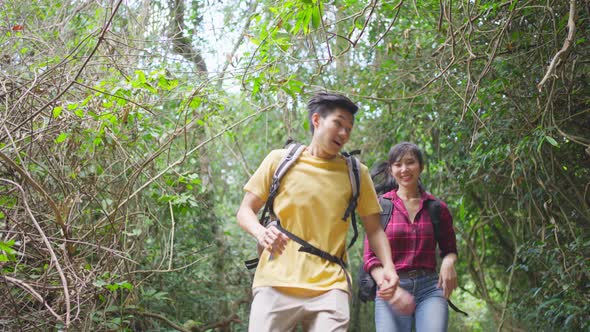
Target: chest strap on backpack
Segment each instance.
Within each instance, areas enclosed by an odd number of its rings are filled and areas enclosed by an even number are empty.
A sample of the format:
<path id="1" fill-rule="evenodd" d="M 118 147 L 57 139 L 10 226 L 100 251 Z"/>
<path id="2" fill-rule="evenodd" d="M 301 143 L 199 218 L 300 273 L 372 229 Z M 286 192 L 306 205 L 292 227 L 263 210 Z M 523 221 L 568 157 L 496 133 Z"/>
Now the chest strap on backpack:
<path id="1" fill-rule="evenodd" d="M 285 229 L 281 225 L 278 221 L 275 227 L 280 231 L 286 235 L 292 240 L 301 245 L 298 251 L 308 253 L 319 257 L 333 263 L 338 264 L 341 268 L 346 277 L 347 282 L 349 291 L 352 293 L 352 283 L 351 278 L 347 270 L 347 265 L 345 261 L 340 257 L 333 255 L 314 246 L 292 233 Z"/>

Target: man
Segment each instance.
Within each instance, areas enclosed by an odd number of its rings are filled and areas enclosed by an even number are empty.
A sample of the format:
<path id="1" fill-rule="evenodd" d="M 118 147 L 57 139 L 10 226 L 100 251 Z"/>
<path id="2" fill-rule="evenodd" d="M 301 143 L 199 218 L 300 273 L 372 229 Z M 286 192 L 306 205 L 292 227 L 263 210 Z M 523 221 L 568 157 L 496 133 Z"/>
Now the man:
<path id="1" fill-rule="evenodd" d="M 237 214 L 237 219 L 240 226 L 257 239 L 259 245 L 265 248 L 261 255 L 253 283 L 253 301 L 250 314 L 249 332 L 290 331 L 301 322 L 305 331 L 347 331 L 349 317 L 349 288 L 344 267 L 312 254 L 299 251 L 300 245 L 290 239 L 275 226 L 265 228 L 258 222 L 257 213 L 267 200 L 274 172 L 287 150 L 273 150 L 264 160 L 244 188 L 246 192 Z M 347 164 L 340 152 L 349 139 L 358 107 L 347 97 L 337 94 L 319 93 L 310 100 L 308 107 L 312 141 L 281 180 L 279 190 L 273 204 L 274 212 L 282 227 L 312 245 L 337 257 L 344 257 L 349 222 L 341 220 L 352 193 Z M 371 246 L 382 262 L 392 262 L 390 246 L 380 225 L 380 207 L 367 167 L 361 164 L 359 194 L 357 210 L 362 219 Z M 399 281 L 394 267 L 391 263 L 383 267 L 383 281 L 379 286 L 381 295 L 390 297 Z"/>

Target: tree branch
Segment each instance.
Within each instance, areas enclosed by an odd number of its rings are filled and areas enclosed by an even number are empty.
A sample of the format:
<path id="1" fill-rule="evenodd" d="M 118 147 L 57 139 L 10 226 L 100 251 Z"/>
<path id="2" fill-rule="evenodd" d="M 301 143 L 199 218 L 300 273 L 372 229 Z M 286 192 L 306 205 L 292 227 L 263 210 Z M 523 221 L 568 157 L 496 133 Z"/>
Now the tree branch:
<path id="1" fill-rule="evenodd" d="M 193 63 L 199 72 L 207 73 L 207 66 L 200 52 L 192 47 L 190 38 L 184 35 L 183 31 L 185 27 L 184 20 L 184 12 L 185 8 L 184 4 L 184 0 L 170 0 L 169 5 L 171 9 L 171 15 L 173 20 L 171 26 L 172 30 L 170 35 L 173 46 L 173 51 Z"/>
<path id="2" fill-rule="evenodd" d="M 561 60 L 569 50 L 570 47 L 573 42 L 575 34 L 575 28 L 576 0 L 570 0 L 570 6 L 568 22 L 568 34 L 566 39 L 561 49 L 556 53 L 551 62 L 549 66 L 545 75 L 541 81 L 537 86 L 537 89 L 541 92 L 546 82 L 550 77 L 555 76 L 554 72 L 556 68 L 561 62 Z"/>

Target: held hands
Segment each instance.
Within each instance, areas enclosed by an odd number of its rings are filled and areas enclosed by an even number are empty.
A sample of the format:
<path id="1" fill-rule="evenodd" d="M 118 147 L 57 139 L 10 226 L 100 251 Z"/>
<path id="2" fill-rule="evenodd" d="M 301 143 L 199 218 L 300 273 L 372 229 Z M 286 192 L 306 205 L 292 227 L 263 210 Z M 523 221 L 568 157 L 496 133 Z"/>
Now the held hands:
<path id="1" fill-rule="evenodd" d="M 391 268 L 384 268 L 380 271 L 378 270 L 375 272 L 382 272 L 382 277 L 378 285 L 377 297 L 378 296 L 386 300 L 392 305 L 395 310 L 404 315 L 409 315 L 413 313 L 415 309 L 415 304 L 414 297 L 408 292 L 399 286 L 399 277 L 392 266 Z"/>
<path id="2" fill-rule="evenodd" d="M 381 297 L 385 299 L 390 299 L 394 294 L 399 284 L 399 278 L 394 268 L 383 268 L 382 273 L 382 277 L 378 283 L 378 287 L 377 296 Z"/>
<path id="3" fill-rule="evenodd" d="M 261 229 L 261 230 L 256 236 L 258 243 L 259 250 L 259 254 L 265 249 L 269 251 L 273 255 L 280 255 L 284 250 L 289 239 L 289 238 L 275 227 L 271 225 L 271 227 Z"/>
<path id="4" fill-rule="evenodd" d="M 458 286 L 457 281 L 457 275 L 455 269 L 455 265 L 456 257 L 448 257 L 454 254 L 446 255 L 443 260 L 441 265 L 437 287 L 443 289 L 443 296 L 448 299 L 452 293 Z"/>

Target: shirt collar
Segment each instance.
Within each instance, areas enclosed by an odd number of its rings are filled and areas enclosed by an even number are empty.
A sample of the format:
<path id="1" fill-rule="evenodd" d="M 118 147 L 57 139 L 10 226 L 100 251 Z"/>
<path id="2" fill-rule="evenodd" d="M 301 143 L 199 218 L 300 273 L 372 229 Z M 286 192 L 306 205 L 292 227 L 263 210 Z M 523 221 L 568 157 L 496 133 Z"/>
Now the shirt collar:
<path id="1" fill-rule="evenodd" d="M 383 195 L 384 198 L 392 200 L 395 200 L 400 197 L 397 194 L 397 189 L 393 189 L 392 191 L 388 192 Z M 426 191 L 421 191 L 421 201 L 430 200 L 435 200 L 436 198 L 430 193 Z"/>

